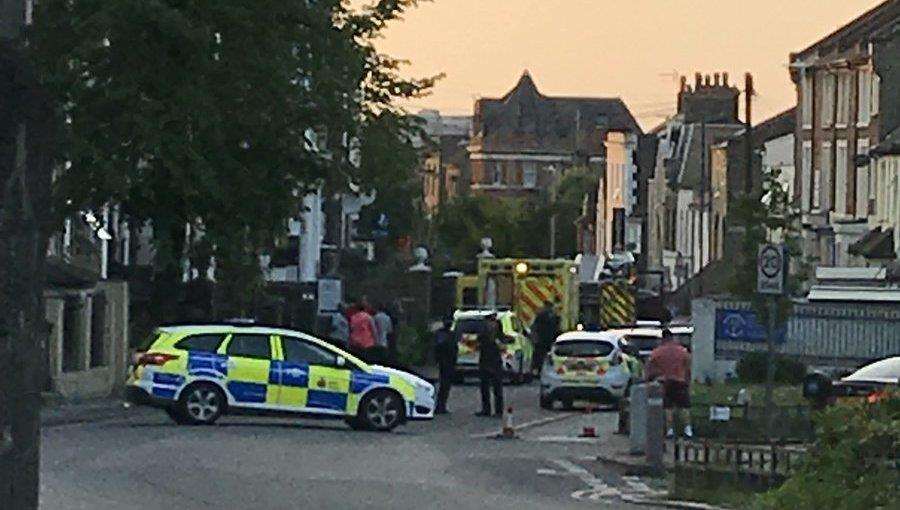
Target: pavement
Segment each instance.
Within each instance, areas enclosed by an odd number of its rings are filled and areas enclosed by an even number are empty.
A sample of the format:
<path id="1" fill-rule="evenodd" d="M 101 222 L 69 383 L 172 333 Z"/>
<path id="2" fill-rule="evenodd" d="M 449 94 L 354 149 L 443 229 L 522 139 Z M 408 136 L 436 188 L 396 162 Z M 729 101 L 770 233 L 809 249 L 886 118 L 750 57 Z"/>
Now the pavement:
<path id="1" fill-rule="evenodd" d="M 45 411 L 42 456 L 41 507 L 48 509 L 116 509 L 129 505 L 144 509 L 245 508 L 285 509 L 313 505 L 329 508 L 452 508 L 456 509 L 607 508 L 664 508 L 665 487 L 659 480 L 634 474 L 618 464 L 602 460 L 604 453 L 617 452 L 625 438 L 613 435 L 617 419 L 613 410 L 586 415 L 579 411 L 550 411 L 539 409 L 537 384 L 506 387 L 507 403 L 513 407 L 518 439 L 495 439 L 502 421 L 472 415 L 479 407 L 477 385 L 455 386 L 450 400 L 451 414 L 428 422 L 413 422 L 390 433 L 355 432 L 339 421 L 241 416 L 224 416 L 214 427 L 175 426 L 162 411 L 146 408 L 124 408 L 120 403 L 83 405 L 84 412 Z M 599 438 L 577 438 L 585 424 L 594 426 Z"/>

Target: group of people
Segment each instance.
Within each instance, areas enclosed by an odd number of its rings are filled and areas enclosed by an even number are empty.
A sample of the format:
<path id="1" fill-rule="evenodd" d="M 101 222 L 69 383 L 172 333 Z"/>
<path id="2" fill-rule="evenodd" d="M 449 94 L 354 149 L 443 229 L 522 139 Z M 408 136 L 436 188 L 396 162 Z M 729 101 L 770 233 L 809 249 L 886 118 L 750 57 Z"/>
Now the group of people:
<path id="1" fill-rule="evenodd" d="M 475 414 L 479 416 L 502 416 L 504 407 L 502 355 L 501 357 L 502 330 L 496 313 L 485 316 L 484 326 L 477 335 L 479 358 L 478 366 L 479 370 L 481 402 L 481 410 Z M 441 327 L 435 332 L 435 355 L 439 371 L 438 392 L 435 414 L 448 414 L 447 402 L 454 379 L 458 353 L 459 334 L 452 330 L 452 319 L 445 318 Z"/>
<path id="2" fill-rule="evenodd" d="M 365 296 L 352 301 L 351 306 L 339 305 L 339 310 L 331 315 L 331 320 L 329 338 L 340 347 L 348 350 L 368 363 L 379 364 L 387 364 L 395 360 L 396 344 L 394 319 L 387 306 L 381 302 L 372 307 Z"/>

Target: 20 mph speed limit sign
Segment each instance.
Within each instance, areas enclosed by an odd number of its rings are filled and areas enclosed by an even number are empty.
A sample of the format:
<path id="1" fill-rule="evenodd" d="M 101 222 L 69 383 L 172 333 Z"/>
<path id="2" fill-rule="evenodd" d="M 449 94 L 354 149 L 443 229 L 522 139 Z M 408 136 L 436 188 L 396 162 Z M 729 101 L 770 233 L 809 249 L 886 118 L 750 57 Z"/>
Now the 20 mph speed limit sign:
<path id="1" fill-rule="evenodd" d="M 783 245 L 773 244 L 761 244 L 759 247 L 757 261 L 757 292 L 763 294 L 774 294 L 778 295 L 783 294 L 784 290 L 785 252 Z"/>

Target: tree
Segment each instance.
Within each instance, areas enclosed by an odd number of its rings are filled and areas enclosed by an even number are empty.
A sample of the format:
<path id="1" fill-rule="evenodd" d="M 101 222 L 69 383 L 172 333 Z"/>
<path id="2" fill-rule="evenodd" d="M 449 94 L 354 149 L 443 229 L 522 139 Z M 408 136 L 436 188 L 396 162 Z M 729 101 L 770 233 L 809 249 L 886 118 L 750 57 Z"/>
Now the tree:
<path id="1" fill-rule="evenodd" d="M 48 0 L 38 4 L 34 49 L 46 86 L 55 94 L 67 127 L 67 145 L 58 158 L 72 163 L 60 182 L 59 200 L 69 206 L 65 212 L 116 203 L 137 223 L 152 223 L 159 279 L 172 282 L 180 275 L 180 262 L 193 246 L 185 246 L 185 224 L 196 226 L 216 259 L 220 280 L 230 283 L 227 296 L 242 296 L 239 310 L 259 280 L 257 256 L 284 233 L 287 218 L 298 214 L 298 193 L 322 184 L 331 191 L 343 191 L 351 180 L 367 187 L 379 181 L 379 172 L 392 173 L 394 166 L 351 165 L 354 146 L 371 147 L 368 138 L 385 139 L 388 132 L 399 136 L 404 123 L 384 121 L 395 117 L 394 98 L 419 96 L 430 87 L 434 79 L 406 80 L 397 73 L 402 62 L 377 53 L 372 43 L 386 24 L 417 3 L 413 0 L 381 0 L 356 12 L 340 0 L 307 1 L 303 0 L 156 0 Z"/>
<path id="2" fill-rule="evenodd" d="M 556 199 L 550 206 L 552 212 L 557 213 L 556 230 L 556 246 L 557 256 L 573 258 L 578 253 L 577 239 L 576 220 L 582 215 L 585 196 L 592 191 L 596 192 L 599 183 L 598 176 L 588 167 L 572 167 L 563 172 L 557 184 Z"/>

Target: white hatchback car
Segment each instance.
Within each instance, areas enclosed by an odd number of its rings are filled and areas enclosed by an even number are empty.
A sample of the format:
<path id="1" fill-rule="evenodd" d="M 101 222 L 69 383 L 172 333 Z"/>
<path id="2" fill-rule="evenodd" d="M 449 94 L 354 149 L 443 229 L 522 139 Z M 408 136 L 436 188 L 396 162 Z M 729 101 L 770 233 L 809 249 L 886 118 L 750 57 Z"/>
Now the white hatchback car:
<path id="1" fill-rule="evenodd" d="M 542 366 L 540 380 L 540 407 L 547 409 L 552 408 L 555 401 L 561 401 L 564 407 L 570 407 L 575 400 L 597 402 L 614 402 L 625 395 L 633 378 L 637 376 L 639 370 L 640 362 L 622 351 L 620 344 L 621 335 L 608 332 L 592 332 L 577 331 L 561 334 L 556 340 Z"/>

